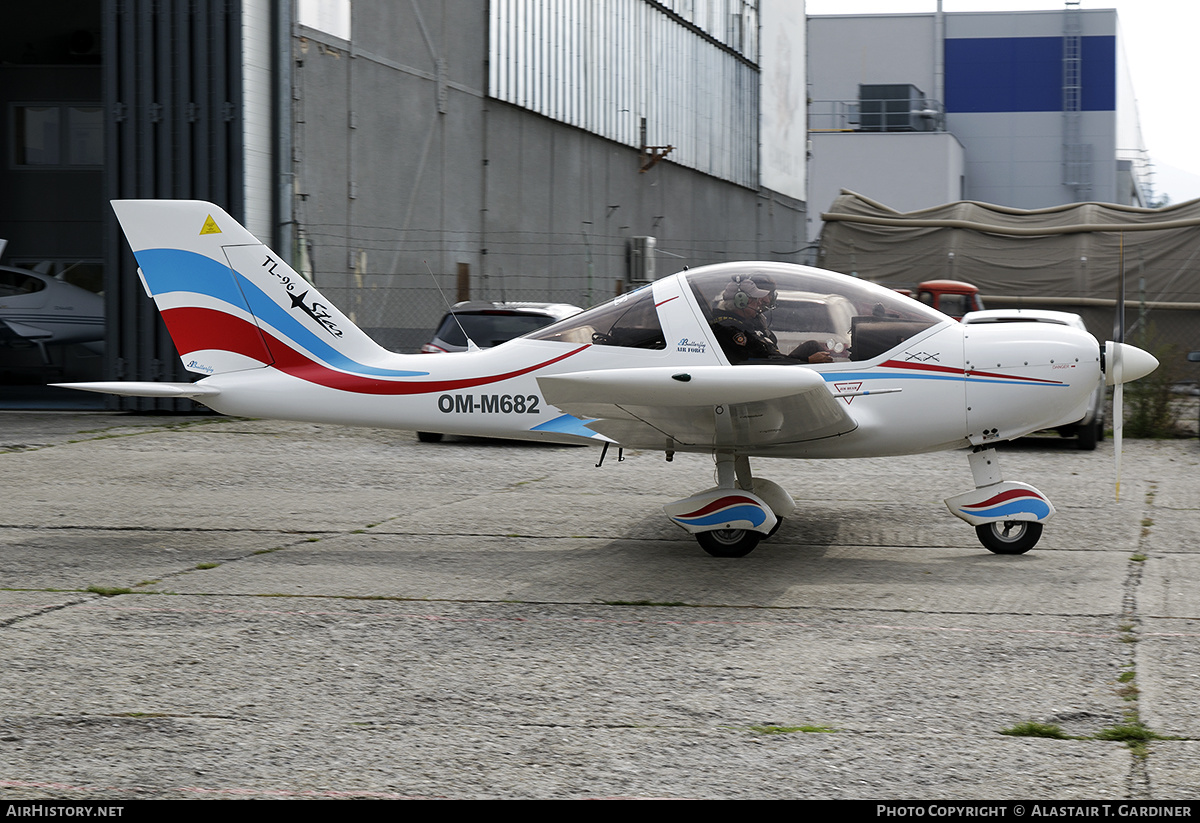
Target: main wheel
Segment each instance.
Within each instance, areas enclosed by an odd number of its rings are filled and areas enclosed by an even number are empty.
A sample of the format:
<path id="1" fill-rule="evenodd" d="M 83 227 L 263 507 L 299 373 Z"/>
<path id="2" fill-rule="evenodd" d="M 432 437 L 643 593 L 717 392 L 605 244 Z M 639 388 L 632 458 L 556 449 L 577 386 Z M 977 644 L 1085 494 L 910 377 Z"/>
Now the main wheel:
<path id="1" fill-rule="evenodd" d="M 757 545 L 762 537 L 760 533 L 748 530 L 738 529 L 720 529 L 720 530 L 700 532 L 695 535 L 701 547 L 710 555 L 716 557 L 742 557 L 750 553 Z"/>
<path id="2" fill-rule="evenodd" d="M 983 546 L 993 553 L 1012 555 L 1022 554 L 1033 548 L 1039 540 L 1043 529 L 1042 524 L 1034 521 L 1014 521 L 1010 520 L 988 523 L 976 527 L 977 535 Z"/>
<path id="3" fill-rule="evenodd" d="M 1102 432 L 1102 429 L 1097 421 L 1093 421 L 1085 425 L 1078 426 L 1077 439 L 1077 446 L 1078 450 L 1091 451 L 1096 450 L 1097 442 Z"/>
<path id="4" fill-rule="evenodd" d="M 417 431 L 417 435 L 419 442 L 434 443 L 442 441 L 443 437 L 443 433 Z"/>

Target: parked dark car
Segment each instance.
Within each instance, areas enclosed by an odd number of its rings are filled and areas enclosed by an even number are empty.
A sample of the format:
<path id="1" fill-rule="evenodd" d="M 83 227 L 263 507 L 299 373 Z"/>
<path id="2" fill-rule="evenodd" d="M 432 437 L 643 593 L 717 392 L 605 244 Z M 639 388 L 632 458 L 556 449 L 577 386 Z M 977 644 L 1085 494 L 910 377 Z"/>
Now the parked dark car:
<path id="1" fill-rule="evenodd" d="M 575 305 L 550 303 L 465 301 L 455 304 L 440 322 L 432 340 L 422 346 L 421 353 L 441 353 L 467 350 L 467 336 L 480 348 L 490 348 L 579 313 L 582 309 Z"/>
<path id="2" fill-rule="evenodd" d="M 467 351 L 467 337 L 479 348 L 490 348 L 524 335 L 581 312 L 582 308 L 568 304 L 521 302 L 464 301 L 453 305 L 440 322 L 432 340 L 422 346 L 421 353 L 442 353 Z M 417 432 L 418 439 L 423 442 L 440 442 L 444 434 L 436 432 Z"/>

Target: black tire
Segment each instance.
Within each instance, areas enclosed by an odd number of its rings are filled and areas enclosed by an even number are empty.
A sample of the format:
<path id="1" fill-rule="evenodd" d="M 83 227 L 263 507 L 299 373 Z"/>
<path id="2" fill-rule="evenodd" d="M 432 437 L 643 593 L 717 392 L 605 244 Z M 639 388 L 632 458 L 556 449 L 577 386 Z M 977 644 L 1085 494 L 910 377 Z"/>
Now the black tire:
<path id="1" fill-rule="evenodd" d="M 760 533 L 748 530 L 738 529 L 723 529 L 712 531 L 700 532 L 695 535 L 701 547 L 710 555 L 716 557 L 744 557 L 752 551 L 763 537 Z"/>
<path id="2" fill-rule="evenodd" d="M 778 516 L 775 526 L 770 530 L 766 536 L 768 538 L 774 536 L 778 531 L 782 525 L 784 518 Z"/>
<path id="3" fill-rule="evenodd" d="M 1100 436 L 1099 424 L 1094 421 L 1086 425 L 1079 426 L 1077 430 L 1077 447 L 1079 450 L 1092 451 L 1096 449 L 1098 437 Z"/>
<path id="4" fill-rule="evenodd" d="M 1010 520 L 990 523 L 977 526 L 976 530 L 978 538 L 984 547 L 995 554 L 1015 555 L 1022 554 L 1033 548 L 1039 540 L 1043 529 L 1042 524 L 1034 521 L 1015 521 Z"/>
<path id="5" fill-rule="evenodd" d="M 417 437 L 420 442 L 431 443 L 441 442 L 444 436 L 443 433 L 417 431 Z"/>

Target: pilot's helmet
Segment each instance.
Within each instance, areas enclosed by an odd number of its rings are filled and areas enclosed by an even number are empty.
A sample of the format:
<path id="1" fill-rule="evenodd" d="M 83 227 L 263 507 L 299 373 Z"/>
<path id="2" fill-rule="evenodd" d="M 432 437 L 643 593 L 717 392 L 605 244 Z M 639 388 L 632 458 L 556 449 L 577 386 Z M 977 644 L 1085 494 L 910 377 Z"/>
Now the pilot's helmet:
<path id="1" fill-rule="evenodd" d="M 762 306 L 764 310 L 774 307 L 777 294 L 776 285 L 773 279 L 767 275 L 762 273 L 747 275 L 739 274 L 733 276 L 722 294 L 722 299 L 728 304 L 740 309 L 746 308 L 752 299 L 769 298 L 766 305 Z"/>

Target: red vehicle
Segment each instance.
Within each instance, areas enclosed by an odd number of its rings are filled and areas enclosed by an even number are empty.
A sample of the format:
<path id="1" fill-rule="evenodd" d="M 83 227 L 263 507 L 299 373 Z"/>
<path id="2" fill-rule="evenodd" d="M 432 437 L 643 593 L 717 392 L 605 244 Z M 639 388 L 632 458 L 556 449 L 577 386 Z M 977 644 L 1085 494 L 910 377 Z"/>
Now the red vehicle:
<path id="1" fill-rule="evenodd" d="M 960 321 L 967 312 L 984 310 L 984 306 L 979 296 L 978 288 L 966 282 L 950 280 L 932 280 L 920 283 L 917 287 L 916 299 Z"/>

